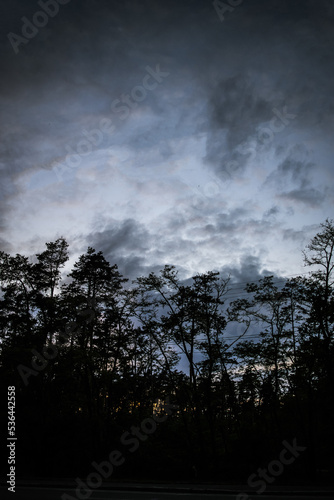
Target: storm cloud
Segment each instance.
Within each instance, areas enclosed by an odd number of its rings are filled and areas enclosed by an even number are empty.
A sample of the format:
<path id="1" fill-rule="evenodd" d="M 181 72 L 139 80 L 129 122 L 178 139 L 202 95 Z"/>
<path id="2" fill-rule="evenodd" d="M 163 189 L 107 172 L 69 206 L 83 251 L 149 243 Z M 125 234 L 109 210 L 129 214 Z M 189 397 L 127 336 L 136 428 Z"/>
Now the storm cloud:
<path id="1" fill-rule="evenodd" d="M 331 138 L 334 116 L 333 78 L 334 10 L 331 1 L 248 0 L 236 7 L 221 20 L 211 2 L 193 0 L 167 2 L 148 0 L 141 2 L 74 0 L 59 4 L 43 24 L 44 1 L 7 1 L 1 21 L 1 131 L 0 242 L 2 250 L 32 254 L 41 250 L 46 242 L 65 234 L 74 254 L 84 252 L 88 245 L 100 250 L 130 278 L 161 268 L 166 263 L 176 265 L 185 279 L 198 272 L 214 269 L 233 275 L 236 282 L 257 279 L 268 273 L 276 275 L 303 272 L 301 249 L 321 222 L 333 213 L 333 142 Z"/>

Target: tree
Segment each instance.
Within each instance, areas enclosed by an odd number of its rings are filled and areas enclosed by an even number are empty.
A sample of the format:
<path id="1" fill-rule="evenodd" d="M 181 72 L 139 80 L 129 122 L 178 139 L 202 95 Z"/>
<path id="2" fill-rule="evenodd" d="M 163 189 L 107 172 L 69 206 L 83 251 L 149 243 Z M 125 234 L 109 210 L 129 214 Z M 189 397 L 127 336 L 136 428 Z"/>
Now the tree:
<path id="1" fill-rule="evenodd" d="M 314 305 L 312 313 L 318 324 L 323 338 L 327 347 L 329 347 L 333 338 L 333 321 L 334 317 L 333 284 L 334 254 L 334 221 L 327 218 L 325 223 L 321 224 L 323 230 L 315 235 L 308 246 L 306 251 L 304 251 L 304 262 L 306 266 L 318 266 L 316 270 L 311 272 L 311 280 L 316 283 L 318 287 L 318 293 L 317 300 L 314 301 Z"/>
<path id="2" fill-rule="evenodd" d="M 58 310 L 59 296 L 56 292 L 61 279 L 61 271 L 68 259 L 68 242 L 62 237 L 53 242 L 46 243 L 47 249 L 43 252 L 36 255 L 38 261 L 32 267 L 32 273 L 34 281 L 36 310 L 38 311 L 39 329 L 43 344 L 48 337 L 49 342 L 53 344 L 59 314 Z"/>
<path id="3" fill-rule="evenodd" d="M 166 371 L 170 377 L 171 381 L 176 380 L 173 370 L 176 360 L 173 350 L 177 350 L 187 360 L 189 368 L 188 383 L 182 386 L 182 398 L 178 401 L 183 419 L 192 419 L 196 427 L 196 446 L 199 442 L 199 451 L 207 457 L 206 441 L 204 437 L 204 426 L 209 428 L 211 450 L 214 455 L 218 437 L 217 418 L 220 414 L 221 402 L 214 394 L 217 386 L 226 385 L 226 355 L 227 347 L 223 338 L 226 322 L 223 310 L 223 297 L 227 290 L 228 279 L 224 280 L 215 271 L 194 276 L 190 285 L 186 285 L 181 282 L 174 266 L 165 266 L 158 276 L 152 272 L 148 277 L 137 278 L 137 299 L 136 306 L 137 316 L 151 336 L 152 340 L 159 348 Z M 192 424 L 184 421 L 188 433 Z M 179 387 L 175 386 L 175 394 L 179 395 Z"/>
<path id="4" fill-rule="evenodd" d="M 82 396 L 81 407 L 85 408 L 91 415 L 96 415 L 98 411 L 100 394 L 105 406 L 112 403 L 113 383 L 123 361 L 129 340 L 128 334 L 131 330 L 131 323 L 129 319 L 129 314 L 126 310 L 127 299 L 122 287 L 127 280 L 122 277 L 118 270 L 116 265 L 111 266 L 101 252 L 96 252 L 93 248 L 89 247 L 86 254 L 80 256 L 73 269 L 69 274 L 70 282 L 62 286 L 60 301 L 62 309 L 62 330 L 68 325 L 74 325 L 69 341 L 69 348 L 63 361 L 69 356 L 73 361 L 72 370 L 76 375 L 79 386 L 77 390 Z"/>

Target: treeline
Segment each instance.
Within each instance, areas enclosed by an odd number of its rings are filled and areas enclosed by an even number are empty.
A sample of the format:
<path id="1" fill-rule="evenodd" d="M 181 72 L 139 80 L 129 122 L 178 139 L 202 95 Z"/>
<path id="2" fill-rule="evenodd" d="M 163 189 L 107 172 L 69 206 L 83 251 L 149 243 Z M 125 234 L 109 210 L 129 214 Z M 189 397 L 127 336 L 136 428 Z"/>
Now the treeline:
<path id="1" fill-rule="evenodd" d="M 276 282 L 272 275 L 247 285 L 239 300 L 228 301 L 229 279 L 214 271 L 196 275 L 188 285 L 181 281 L 174 266 L 165 266 L 160 273 L 138 278 L 132 285 L 100 253 L 91 248 L 78 259 L 68 277 L 62 281 L 62 270 L 68 259 L 68 245 L 64 237 L 46 244 L 46 250 L 36 256 L 33 262 L 24 256 L 0 253 L 1 386 L 6 393 L 7 386 L 17 386 L 17 475 L 72 477 L 89 473 L 92 461 L 103 461 L 112 449 L 123 449 L 119 438 L 129 429 L 151 416 L 157 399 L 173 404 L 173 413 L 148 436 L 142 439 L 136 452 L 123 451 L 127 461 L 114 474 L 114 479 L 191 479 L 247 482 L 247 477 L 279 456 L 285 441 L 297 443 L 306 450 L 274 480 L 284 482 L 321 480 L 334 469 L 333 458 L 334 357 L 333 338 L 334 309 L 333 305 L 334 231 L 333 221 L 327 219 L 304 253 L 304 263 L 312 269 L 308 275 Z"/>

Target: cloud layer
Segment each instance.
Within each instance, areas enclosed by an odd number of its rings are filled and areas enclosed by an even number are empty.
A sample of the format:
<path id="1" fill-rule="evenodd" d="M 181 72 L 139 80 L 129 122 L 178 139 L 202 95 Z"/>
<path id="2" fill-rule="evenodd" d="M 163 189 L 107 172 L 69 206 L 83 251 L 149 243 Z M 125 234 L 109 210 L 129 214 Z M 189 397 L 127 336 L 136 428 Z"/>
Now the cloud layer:
<path id="1" fill-rule="evenodd" d="M 70 0 L 33 36 L 14 50 L 8 32 L 21 36 L 25 18 L 31 21 L 42 7 L 36 1 L 10 1 L 1 22 L 1 103 L 2 113 L 0 170 L 1 247 L 6 251 L 32 253 L 39 251 L 45 242 L 62 235 L 68 238 L 74 255 L 84 252 L 88 245 L 100 250 L 131 279 L 167 263 L 177 265 L 185 277 L 211 269 L 222 269 L 241 282 L 268 272 L 278 274 L 291 274 L 303 271 L 301 251 L 320 223 L 333 214 L 332 173 L 333 143 L 330 136 L 333 124 L 334 100 L 332 91 L 333 9 L 330 1 L 251 0 L 240 4 L 221 21 L 211 2 L 199 1 L 167 2 L 149 0 L 142 2 L 92 1 Z"/>

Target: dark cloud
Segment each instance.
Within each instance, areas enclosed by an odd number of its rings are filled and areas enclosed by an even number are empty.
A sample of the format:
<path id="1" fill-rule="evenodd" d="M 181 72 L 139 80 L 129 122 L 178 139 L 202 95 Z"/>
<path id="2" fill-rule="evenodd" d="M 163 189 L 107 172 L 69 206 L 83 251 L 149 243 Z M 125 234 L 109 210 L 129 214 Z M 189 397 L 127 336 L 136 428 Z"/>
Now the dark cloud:
<path id="1" fill-rule="evenodd" d="M 207 161 L 216 165 L 217 174 L 228 162 L 235 161 L 241 167 L 245 165 L 248 155 L 243 153 L 241 146 L 249 137 L 255 134 L 257 126 L 271 118 L 271 104 L 259 95 L 250 79 L 243 75 L 237 75 L 221 81 L 213 91 L 209 103 L 209 112 L 211 115 L 211 125 L 214 131 L 210 136 L 207 144 L 208 152 L 206 158 Z"/>
<path id="2" fill-rule="evenodd" d="M 334 70 L 331 51 L 334 42 L 333 29 L 333 10 L 328 1 L 320 4 L 314 1 L 296 2 L 283 1 L 251 2 L 243 5 L 243 16 L 238 17 L 238 29 L 234 32 L 228 31 L 228 37 L 215 59 L 220 68 L 220 77 L 216 74 L 216 84 L 207 85 L 209 96 L 210 122 L 210 131 L 207 143 L 207 159 L 213 166 L 217 174 L 238 178 L 243 174 L 250 161 L 257 161 L 259 151 L 266 151 L 260 131 L 262 127 L 267 127 L 275 116 L 275 110 L 281 112 L 285 108 L 288 114 L 295 116 L 295 121 L 286 121 L 284 133 L 274 132 L 270 145 L 279 147 L 280 140 L 294 132 L 297 127 L 304 130 L 312 128 L 317 135 L 321 129 L 325 135 L 333 122 L 334 110 L 334 98 L 330 88 Z M 230 23 L 225 29 L 235 27 L 231 14 Z"/>
<path id="3" fill-rule="evenodd" d="M 309 232 L 311 234 L 316 232 L 318 228 L 313 226 L 312 225 L 311 232 L 309 229 L 308 232 L 304 226 L 302 229 L 298 230 L 291 228 L 285 229 L 282 231 L 282 235 L 284 240 L 291 240 L 301 245 L 301 248 L 305 247 L 309 236 L 307 233 Z"/>
<path id="4" fill-rule="evenodd" d="M 264 213 L 264 218 L 275 219 L 276 216 L 280 213 L 280 209 L 279 207 L 275 205 Z"/>
<path id="5" fill-rule="evenodd" d="M 144 228 L 142 224 L 137 223 L 134 219 L 127 219 L 123 221 L 116 221 L 111 223 L 102 231 L 87 235 L 87 241 L 91 246 L 95 247 L 109 257 L 113 257 L 120 254 L 131 253 L 135 251 L 142 254 L 148 251 L 150 247 L 150 237 L 148 231 Z"/>
<path id="6" fill-rule="evenodd" d="M 90 233 L 86 238 L 87 243 L 98 251 L 102 251 L 104 255 L 111 264 L 117 264 L 121 273 L 131 281 L 152 271 L 158 273 L 166 264 L 175 265 L 174 259 L 182 252 L 189 252 L 195 247 L 192 241 L 183 239 L 165 231 L 161 227 L 161 233 L 151 233 L 144 225 L 139 223 L 133 219 L 127 219 L 123 221 L 114 221 L 107 224 L 105 228 L 98 232 Z M 178 269 L 182 275 L 184 273 L 183 266 L 179 264 Z M 166 254 L 170 255 L 167 263 L 166 261 Z"/>
<path id="7" fill-rule="evenodd" d="M 315 163 L 309 160 L 309 153 L 305 147 L 301 145 L 296 145 L 288 155 L 267 178 L 264 183 L 265 188 L 267 186 L 275 190 L 276 195 L 280 198 L 289 200 L 306 205 L 313 208 L 319 207 L 325 200 L 328 191 L 325 186 L 314 187 L 315 182 L 319 183 L 320 176 L 317 180 L 317 170 L 320 170 Z"/>
<path id="8" fill-rule="evenodd" d="M 280 197 L 293 201 L 307 205 L 313 208 L 316 208 L 322 205 L 325 200 L 325 194 L 319 190 L 312 188 L 307 189 L 297 189 L 286 192 L 280 195 Z"/>
<path id="9" fill-rule="evenodd" d="M 311 181 L 310 176 L 315 167 L 314 163 L 297 160 L 291 157 L 289 157 L 277 166 L 276 170 L 267 177 L 265 184 L 274 186 L 278 189 L 282 190 L 291 185 L 297 185 L 300 189 L 304 189 L 309 186 Z"/>
<path id="10" fill-rule="evenodd" d="M 221 268 L 221 272 L 223 276 L 230 276 L 232 285 L 234 283 L 241 283 L 244 285 L 249 282 L 257 281 L 261 279 L 265 276 L 274 275 L 275 273 L 267 269 L 264 269 L 260 257 L 252 255 L 243 255 L 240 260 L 239 265 L 229 266 L 225 266 Z"/>
<path id="11" fill-rule="evenodd" d="M 169 260 L 176 259 L 186 270 L 188 261 L 199 249 L 206 253 L 212 247 L 228 256 L 239 245 L 239 265 L 229 267 L 236 280 L 255 279 L 263 273 L 262 258 L 252 255 L 250 238 L 266 239 L 282 229 L 280 220 L 286 216 L 281 206 L 272 206 L 279 201 L 291 202 L 290 218 L 299 210 L 321 207 L 329 193 L 323 186 L 323 171 L 330 172 L 331 151 L 319 159 L 322 140 L 331 146 L 330 136 L 334 119 L 333 72 L 332 58 L 334 41 L 333 6 L 331 0 L 249 0 L 238 6 L 221 22 L 212 2 L 196 0 L 172 1 L 71 0 L 34 36 L 15 53 L 7 37 L 10 31 L 21 35 L 23 15 L 31 20 L 40 8 L 36 0 L 8 0 L 0 21 L 2 78 L 0 82 L 2 117 L 0 149 L 1 158 L 0 219 L 4 247 L 9 248 L 7 233 L 11 228 L 12 207 L 21 202 L 20 196 L 30 190 L 22 181 L 26 174 L 52 169 L 55 163 L 64 161 L 68 147 L 75 149 L 83 136 L 83 130 L 96 129 L 101 119 L 112 119 L 116 129 L 113 135 L 104 136 L 101 148 L 113 148 L 114 161 L 126 179 L 126 169 L 134 165 L 139 170 L 149 167 L 156 172 L 163 162 L 180 160 L 181 168 L 191 155 L 180 142 L 203 137 L 203 150 L 214 191 L 204 190 L 200 195 L 201 181 L 196 176 L 201 167 L 189 165 L 188 179 L 184 180 L 184 199 L 175 199 L 175 207 L 165 211 L 153 228 L 134 211 L 82 237 L 87 242 L 123 268 L 125 275 L 134 276 Z M 141 102 L 127 121 L 111 111 L 111 103 L 142 83 L 146 66 L 156 67 L 157 63 L 171 75 Z M 47 187 L 55 215 L 65 200 L 70 211 L 71 200 L 60 197 L 73 189 L 73 199 L 86 192 L 76 185 L 77 179 L 71 179 L 72 184 Z M 264 146 L 260 131 L 278 117 L 274 109 L 282 114 L 285 106 L 288 114 L 296 115 Z M 46 196 L 34 199 L 34 210 L 22 204 L 22 220 L 48 203 Z M 136 192 L 154 198 L 148 188 L 159 184 L 134 176 L 143 189 Z M 122 158 L 122 146 L 134 153 L 128 162 Z M 178 184 L 172 179 L 166 188 L 166 198 Z M 60 192 L 58 207 L 51 195 L 56 189 Z M 102 168 L 106 162 L 105 158 L 97 160 L 97 167 Z M 258 193 L 250 189 L 252 184 L 259 183 Z M 244 182 L 244 173 L 251 178 Z M 250 240 L 243 246 L 243 237 Z"/>

